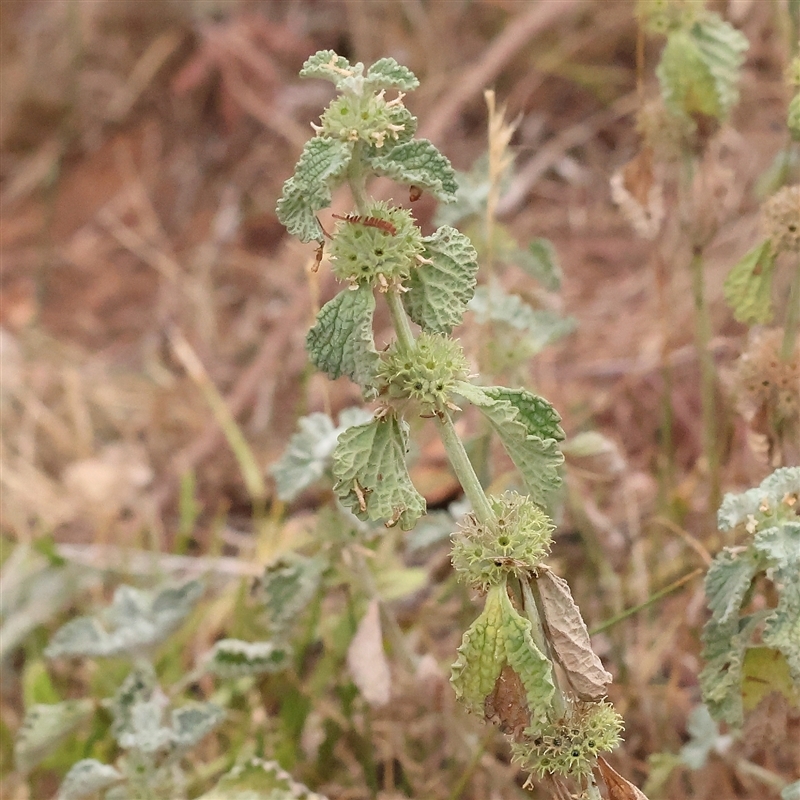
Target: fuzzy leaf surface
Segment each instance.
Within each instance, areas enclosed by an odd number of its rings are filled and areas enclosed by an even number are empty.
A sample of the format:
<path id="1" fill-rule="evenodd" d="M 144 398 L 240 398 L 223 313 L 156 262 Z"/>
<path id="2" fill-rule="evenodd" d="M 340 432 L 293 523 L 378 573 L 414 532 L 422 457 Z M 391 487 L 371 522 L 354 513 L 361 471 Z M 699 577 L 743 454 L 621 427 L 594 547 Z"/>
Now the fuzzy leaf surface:
<path id="1" fill-rule="evenodd" d="M 331 190 L 342 181 L 353 152 L 352 143 L 325 136 L 316 136 L 308 141 L 296 165 L 294 175 L 285 182 L 282 195 L 277 206 L 277 217 L 290 233 L 306 243 L 312 240 L 322 241 L 324 234 L 315 213 L 331 204 Z"/>
<path id="2" fill-rule="evenodd" d="M 408 447 L 408 425 L 391 414 L 366 424 L 350 427 L 341 434 L 333 456 L 334 466 L 333 471 L 337 480 L 334 490 L 341 502 L 360 519 L 374 521 L 382 520 L 398 523 L 403 530 L 410 530 L 426 510 L 425 500 L 411 483 L 405 460 Z"/>
<path id="3" fill-rule="evenodd" d="M 265 761 L 257 758 L 252 758 L 242 764 L 237 765 L 221 778 L 215 787 L 198 798 L 198 800 L 327 800 L 324 796 L 315 793 L 296 781 L 276 762 Z"/>
<path id="4" fill-rule="evenodd" d="M 709 755 L 714 749 L 717 744 L 720 735 L 719 728 L 705 705 L 701 704 L 694 708 L 690 714 L 687 724 L 687 730 L 691 739 L 680 749 L 680 759 L 685 765 L 694 770 L 701 769 L 705 764 Z"/>
<path id="5" fill-rule="evenodd" d="M 82 759 L 71 767 L 60 786 L 56 800 L 79 800 L 86 797 L 90 797 L 122 780 L 124 776 L 112 766 L 93 759 Z"/>
<path id="6" fill-rule="evenodd" d="M 479 408 L 497 433 L 505 449 L 522 476 L 526 487 L 533 501 L 541 505 L 547 505 L 550 496 L 562 484 L 558 469 L 563 461 L 563 456 L 558 447 L 558 442 L 564 439 L 564 433 L 560 426 L 560 416 L 547 401 L 523 389 L 513 390 L 502 387 L 479 387 L 459 381 L 456 391 Z"/>
<path id="7" fill-rule="evenodd" d="M 794 681 L 800 686 L 800 552 L 798 557 L 784 568 L 778 570 L 777 579 L 779 590 L 779 598 L 777 606 L 766 622 L 762 637 L 764 644 L 774 648 L 783 654 L 788 664 Z"/>
<path id="8" fill-rule="evenodd" d="M 171 715 L 172 739 L 175 747 L 181 750 L 187 750 L 194 746 L 223 721 L 226 715 L 225 710 L 215 704 L 206 702 L 202 703 L 198 702 L 190 704 L 174 710 Z"/>
<path id="9" fill-rule="evenodd" d="M 729 530 L 741 523 L 747 521 L 748 517 L 759 515 L 764 504 L 774 507 L 781 503 L 785 496 L 800 494 L 800 467 L 784 467 L 776 470 L 757 487 L 739 494 L 727 493 L 724 497 L 718 513 L 717 519 L 720 530 Z"/>
<path id="10" fill-rule="evenodd" d="M 504 666 L 509 665 L 519 677 L 524 688 L 529 709 L 545 709 L 549 707 L 554 691 L 550 662 L 532 641 L 530 621 L 521 616 L 511 603 L 504 583 L 490 589 L 486 597 L 484 610 L 465 633 L 458 651 L 459 655 L 451 670 L 451 682 L 458 698 L 471 712 L 483 716 L 486 698 L 493 693 Z"/>
<path id="11" fill-rule="evenodd" d="M 332 81 L 339 89 L 343 79 L 356 72 L 345 57 L 338 55 L 334 50 L 321 50 L 309 57 L 305 62 L 299 74 L 301 78 L 318 78 Z"/>
<path id="12" fill-rule="evenodd" d="M 296 553 L 288 553 L 266 566 L 261 584 L 260 597 L 269 619 L 270 629 L 273 635 L 280 639 L 287 633 L 318 590 L 326 562 L 322 557 L 306 557 Z"/>
<path id="13" fill-rule="evenodd" d="M 762 613 L 745 618 L 731 617 L 726 623 L 719 623 L 713 618 L 706 623 L 702 637 L 704 646 L 703 655 L 706 665 L 700 673 L 699 680 L 703 699 L 713 717 L 718 721 L 724 721 L 735 727 L 740 727 L 743 722 L 743 706 L 741 690 L 743 663 L 746 649 L 754 631 L 764 617 Z"/>
<path id="14" fill-rule="evenodd" d="M 403 184 L 413 185 L 429 191 L 438 199 L 444 202 L 453 202 L 458 188 L 453 169 L 448 159 L 427 139 L 417 139 L 394 146 L 387 153 L 370 157 L 370 165 L 375 172 Z"/>
<path id="15" fill-rule="evenodd" d="M 109 709 L 113 718 L 110 730 L 114 738 L 118 739 L 125 732 L 131 729 L 131 711 L 134 706 L 149 699 L 152 695 L 157 685 L 157 678 L 153 666 L 148 662 L 144 661 L 134 667 L 116 691 L 109 704 Z"/>
<path id="16" fill-rule="evenodd" d="M 281 457 L 270 469 L 276 481 L 277 496 L 284 501 L 291 501 L 307 488 L 322 478 L 330 464 L 330 458 L 336 445 L 339 434 L 349 425 L 366 423 L 372 415 L 364 409 L 354 407 L 342 411 L 338 428 L 327 414 L 316 412 L 301 418 L 298 422 L 298 431 L 292 436 L 286 449 Z"/>
<path id="17" fill-rule="evenodd" d="M 549 633 L 555 656 L 565 671 L 569 681 L 579 698 L 583 700 L 599 701 L 607 695 L 607 686 L 612 680 L 612 675 L 604 668 L 600 659 L 593 651 L 587 627 L 572 596 L 568 583 L 544 567 L 539 567 L 536 582 L 544 611 L 544 621 Z"/>
<path id="18" fill-rule="evenodd" d="M 16 767 L 22 772 L 27 772 L 54 751 L 62 740 L 94 714 L 94 702 L 90 699 L 64 701 L 56 704 L 36 704 L 26 710 L 25 716 L 16 736 L 14 751 Z"/>
<path id="19" fill-rule="evenodd" d="M 736 320 L 746 324 L 763 324 L 771 321 L 773 315 L 771 295 L 772 281 L 776 260 L 771 250 L 771 241 L 766 240 L 748 252 L 732 269 L 724 283 L 724 298 L 733 311 Z"/>
<path id="20" fill-rule="evenodd" d="M 424 239 L 425 249 L 422 255 L 432 263 L 423 263 L 411 273 L 407 291 L 403 296 L 404 305 L 411 319 L 424 330 L 435 333 L 449 334 L 456 325 L 460 324 L 467 306 L 475 290 L 477 269 L 477 254 L 468 237 L 451 227 L 442 226 L 431 236 Z"/>
<path id="21" fill-rule="evenodd" d="M 225 679 L 233 679 L 248 675 L 256 675 L 284 670 L 290 663 L 290 651 L 286 648 L 268 641 L 256 642 L 248 642 L 236 639 L 224 639 L 216 642 L 206 658 L 205 667 L 207 671 Z"/>
<path id="22" fill-rule="evenodd" d="M 377 91 L 383 89 L 395 89 L 405 92 L 412 91 L 419 87 L 419 81 L 412 71 L 392 58 L 381 58 L 372 65 L 367 71 L 364 84 L 366 91 Z"/>
<path id="23" fill-rule="evenodd" d="M 188 615 L 202 594 L 202 584 L 195 579 L 177 587 L 166 588 L 156 592 L 142 591 L 129 586 L 120 586 L 116 591 L 111 606 L 97 617 L 79 617 L 69 622 L 57 631 L 45 651 L 45 655 L 50 658 L 66 656 L 105 657 L 127 654 L 134 654 L 142 648 L 151 647 L 163 641 Z"/>
<path id="24" fill-rule="evenodd" d="M 536 280 L 546 289 L 554 292 L 560 289 L 562 278 L 562 272 L 554 246 L 547 238 L 537 238 L 530 242 L 527 249 L 514 251 L 508 259 Z"/>
<path id="25" fill-rule="evenodd" d="M 724 549 L 712 562 L 705 579 L 705 590 L 712 616 L 718 623 L 725 623 L 739 614 L 744 598 L 756 573 L 759 569 L 759 564 L 747 553 L 737 553 Z"/>
<path id="26" fill-rule="evenodd" d="M 306 338 L 307 349 L 312 363 L 332 379 L 346 376 L 368 393 L 379 357 L 375 349 L 372 324 L 375 307 L 375 299 L 371 288 L 365 284 L 354 291 L 343 291 L 323 306 Z"/>

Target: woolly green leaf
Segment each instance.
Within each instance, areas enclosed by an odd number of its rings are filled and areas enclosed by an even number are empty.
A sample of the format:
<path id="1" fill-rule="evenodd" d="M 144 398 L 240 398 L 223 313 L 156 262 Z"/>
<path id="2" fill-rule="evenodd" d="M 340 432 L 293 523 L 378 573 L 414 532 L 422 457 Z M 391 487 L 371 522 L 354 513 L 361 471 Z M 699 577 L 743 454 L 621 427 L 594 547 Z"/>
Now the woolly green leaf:
<path id="1" fill-rule="evenodd" d="M 118 743 L 124 750 L 135 750 L 146 755 L 152 755 L 168 748 L 173 740 L 173 733 L 169 728 L 162 724 L 164 707 L 166 703 L 166 699 L 162 692 L 156 690 L 149 699 L 134 703 L 130 709 L 130 715 L 128 725 L 125 731 L 118 736 Z"/>
<path id="2" fill-rule="evenodd" d="M 718 513 L 718 525 L 721 530 L 729 530 L 746 521 L 752 516 L 763 514 L 765 509 L 778 507 L 785 497 L 800 494 L 800 467 L 784 467 L 776 470 L 761 483 L 758 487 L 739 494 L 727 493 L 724 497 Z"/>
<path id="3" fill-rule="evenodd" d="M 503 610 L 502 597 L 507 591 L 504 583 L 491 588 L 486 597 L 483 611 L 463 635 L 461 644 L 458 650 L 458 657 L 451 670 L 451 682 L 457 697 L 470 712 L 483 716 L 485 699 L 493 690 L 505 662 L 505 646 L 500 634 L 503 623 Z"/>
<path id="4" fill-rule="evenodd" d="M 513 390 L 502 387 L 479 387 L 459 381 L 456 391 L 479 409 L 489 421 L 521 475 L 532 500 L 541 505 L 546 505 L 550 496 L 562 484 L 558 469 L 564 458 L 556 444 L 564 438 L 559 416 L 551 404 L 523 389 Z"/>
<path id="5" fill-rule="evenodd" d="M 295 553 L 288 553 L 266 566 L 260 589 L 260 597 L 269 619 L 270 629 L 275 636 L 282 637 L 293 624 L 317 592 L 326 563 L 322 557 L 309 558 Z"/>
<path id="6" fill-rule="evenodd" d="M 366 410 L 354 407 L 340 412 L 340 426 L 336 427 L 330 417 L 326 414 L 317 412 L 301 418 L 298 422 L 298 431 L 292 436 L 282 457 L 269 469 L 275 478 L 277 495 L 282 501 L 291 501 L 307 488 L 322 478 L 330 463 L 330 459 L 340 433 L 348 426 L 354 424 L 362 424 L 370 419 L 372 415 Z"/>
<path id="7" fill-rule="evenodd" d="M 607 696 L 607 686 L 612 680 L 612 676 L 603 666 L 598 656 L 593 651 L 588 631 L 579 609 L 573 598 L 568 583 L 545 567 L 540 567 L 537 571 L 536 586 L 541 598 L 545 624 L 550 634 L 549 638 L 555 657 L 564 669 L 569 682 L 581 700 L 598 701 Z"/>
<path id="8" fill-rule="evenodd" d="M 327 800 L 324 796 L 316 794 L 294 780 L 291 775 L 282 769 L 277 762 L 269 762 L 256 758 L 252 758 L 244 763 L 236 766 L 219 780 L 216 786 L 197 800 Z"/>
<path id="9" fill-rule="evenodd" d="M 206 670 L 225 679 L 238 678 L 247 675 L 256 675 L 283 670 L 289 665 L 290 653 L 288 649 L 267 641 L 259 642 L 247 642 L 235 639 L 224 639 L 216 642 L 206 658 L 205 665 Z"/>
<path id="10" fill-rule="evenodd" d="M 18 730 L 14 747 L 16 767 L 22 772 L 27 772 L 53 752 L 62 740 L 83 723 L 93 716 L 95 708 L 94 703 L 91 699 L 68 700 L 57 704 L 37 704 L 27 709 L 22 724 Z"/>
<path id="11" fill-rule="evenodd" d="M 764 644 L 777 650 L 783 654 L 788 664 L 794 681 L 800 686 L 800 538 L 798 538 L 798 551 L 795 555 L 795 559 L 777 573 L 778 584 L 780 591 L 778 604 L 773 613 L 767 619 L 762 637 Z"/>
<path id="12" fill-rule="evenodd" d="M 341 502 L 359 518 L 372 521 L 386 520 L 388 525 L 399 523 L 402 530 L 410 530 L 425 512 L 426 506 L 425 500 L 414 487 L 409 477 L 405 461 L 408 437 L 408 425 L 390 414 L 364 425 L 350 427 L 341 434 L 333 456 L 334 466 L 333 470 L 337 480 L 334 489 Z"/>
<path id="13" fill-rule="evenodd" d="M 375 300 L 372 290 L 367 284 L 355 290 L 342 291 L 322 307 L 317 316 L 316 322 L 307 335 L 306 344 L 310 359 L 315 366 L 333 379 L 346 376 L 361 387 L 366 396 L 372 392 L 373 374 L 379 360 L 374 344 L 372 321 L 375 308 Z"/>
<path id="14" fill-rule="evenodd" d="M 303 78 L 318 78 L 331 81 L 339 90 L 344 79 L 359 75 L 363 70 L 363 65 L 359 64 L 351 66 L 348 60 L 331 50 L 322 50 L 309 57 L 304 64 L 299 74 Z"/>
<path id="15" fill-rule="evenodd" d="M 449 161 L 431 142 L 425 139 L 418 139 L 396 145 L 384 153 L 370 157 L 369 161 L 373 170 L 378 174 L 388 177 L 398 182 L 429 190 L 435 197 L 444 202 L 453 202 L 458 187 L 455 178 L 455 174 Z"/>
<path id="16" fill-rule="evenodd" d="M 739 70 L 749 43 L 742 34 L 715 14 L 709 14 L 701 21 L 696 22 L 689 30 L 679 29 L 669 34 L 657 71 L 665 104 L 681 116 L 704 115 L 723 120 L 738 99 Z"/>
<path id="17" fill-rule="evenodd" d="M 515 264 L 540 283 L 546 289 L 550 291 L 556 291 L 561 287 L 562 273 L 555 249 L 550 241 L 544 238 L 538 238 L 529 243 L 527 250 L 516 250 L 510 256 L 508 260 Z"/>
<path id="18" fill-rule="evenodd" d="M 179 750 L 187 750 L 195 745 L 224 720 L 226 713 L 224 709 L 212 703 L 193 703 L 174 710 L 171 715 L 172 739 L 175 747 Z"/>
<path id="19" fill-rule="evenodd" d="M 691 739 L 680 749 L 680 761 L 694 771 L 701 768 L 705 765 L 709 754 L 715 749 L 720 737 L 719 727 L 712 717 L 705 705 L 699 705 L 691 711 L 687 724 L 687 730 Z"/>
<path id="20" fill-rule="evenodd" d="M 705 589 L 709 607 L 716 622 L 722 624 L 738 616 L 741 606 L 752 580 L 759 568 L 759 564 L 747 553 L 737 553 L 726 549 L 717 555 L 710 567 L 705 579 Z"/>
<path id="21" fill-rule="evenodd" d="M 706 624 L 702 637 L 704 646 L 703 655 L 706 665 L 700 674 L 699 679 L 703 699 L 715 719 L 739 727 L 743 721 L 743 708 L 741 691 L 743 662 L 745 651 L 754 631 L 764 618 L 763 613 L 740 619 L 738 616 L 731 617 L 723 624 L 712 618 Z"/>
<path id="22" fill-rule="evenodd" d="M 782 790 L 780 796 L 782 800 L 800 800 L 800 780 L 786 786 Z"/>
<path id="23" fill-rule="evenodd" d="M 724 283 L 724 296 L 727 303 L 733 309 L 735 320 L 747 324 L 763 324 L 769 322 L 773 315 L 771 298 L 772 278 L 776 261 L 775 256 L 772 252 L 770 240 L 766 240 L 747 253 L 733 268 Z"/>
<path id="24" fill-rule="evenodd" d="M 382 58 L 373 64 L 366 73 L 364 85 L 366 91 L 376 91 L 382 89 L 396 89 L 406 92 L 416 89 L 419 85 L 419 81 L 410 69 L 400 64 L 393 58 Z"/>
<path id="25" fill-rule="evenodd" d="M 575 328 L 575 321 L 570 318 L 565 318 L 552 311 L 544 309 L 534 309 L 517 295 L 505 293 L 500 287 L 489 288 L 482 286 L 476 290 L 468 308 L 475 313 L 479 323 L 484 324 L 489 322 L 507 325 L 524 333 L 528 351 L 531 356 L 537 354 L 548 345 L 572 332 Z"/>
<path id="26" fill-rule="evenodd" d="M 412 272 L 407 291 L 403 296 L 404 305 L 412 320 L 426 331 L 449 334 L 454 326 L 460 324 L 468 303 L 474 292 L 478 267 L 477 254 L 468 237 L 451 227 L 443 226 L 432 235 L 424 239 L 425 249 L 422 255 L 431 263 L 424 263 Z"/>
<path id="27" fill-rule="evenodd" d="M 124 776 L 112 766 L 93 759 L 82 759 L 74 764 L 65 777 L 58 791 L 57 800 L 80 800 L 80 798 L 90 797 L 122 780 Z"/>
<path id="28" fill-rule="evenodd" d="M 108 706 L 113 718 L 110 730 L 114 738 L 118 739 L 123 733 L 131 731 L 131 710 L 135 705 L 151 698 L 157 685 L 157 680 L 154 668 L 149 662 L 145 661 L 137 664 L 124 680 L 111 700 L 107 702 Z"/>
<path id="29" fill-rule="evenodd" d="M 525 690 L 529 709 L 540 712 L 549 707 L 554 691 L 550 661 L 537 648 L 531 636 L 531 622 L 520 615 L 512 605 L 507 593 L 506 584 L 502 583 L 491 588 L 487 594 L 483 611 L 463 636 L 458 658 L 451 669 L 451 682 L 458 698 L 472 713 L 484 715 L 486 699 L 494 690 L 503 668 L 507 664 L 517 673 Z"/>
<path id="30" fill-rule="evenodd" d="M 195 579 L 179 587 L 164 589 L 156 593 L 141 591 L 129 586 L 120 586 L 115 593 L 111 606 L 98 617 L 80 617 L 69 622 L 56 632 L 45 651 L 47 658 L 67 656 L 107 657 L 125 654 L 134 654 L 142 648 L 151 647 L 163 641 L 186 617 L 202 594 L 202 585 Z"/>
<path id="31" fill-rule="evenodd" d="M 772 565 L 784 571 L 796 562 L 800 565 L 800 520 L 796 521 L 779 521 L 779 524 L 758 530 L 753 539 L 753 548 L 756 552 L 770 561 Z"/>
<path id="32" fill-rule="evenodd" d="M 282 195 L 277 206 L 277 217 L 290 233 L 304 242 L 323 239 L 323 232 L 315 213 L 331 204 L 331 190 L 341 181 L 352 156 L 353 147 L 352 143 L 325 136 L 316 136 L 308 141 L 296 165 L 293 176 L 285 182 Z"/>

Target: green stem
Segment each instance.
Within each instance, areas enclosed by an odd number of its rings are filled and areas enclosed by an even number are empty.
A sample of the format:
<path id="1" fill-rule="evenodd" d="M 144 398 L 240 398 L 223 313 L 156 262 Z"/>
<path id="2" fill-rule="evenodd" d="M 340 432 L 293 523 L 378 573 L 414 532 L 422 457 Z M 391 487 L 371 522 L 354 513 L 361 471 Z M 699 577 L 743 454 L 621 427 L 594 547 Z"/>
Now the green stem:
<path id="1" fill-rule="evenodd" d="M 791 283 L 785 319 L 783 339 L 780 354 L 782 361 L 789 361 L 794 353 L 800 331 L 800 256 L 799 254 L 795 273 Z"/>
<path id="2" fill-rule="evenodd" d="M 719 456 L 717 449 L 717 412 L 715 406 L 715 368 L 710 350 L 711 324 L 709 312 L 705 297 L 704 267 L 702 251 L 698 246 L 693 254 L 691 261 L 692 282 L 695 310 L 696 343 L 701 373 L 701 408 L 702 412 L 704 449 L 708 465 L 710 487 L 709 504 L 711 509 L 716 509 L 719 504 L 720 496 Z"/>
<path id="3" fill-rule="evenodd" d="M 397 339 L 401 347 L 407 352 L 412 352 L 415 348 L 415 338 L 412 331 L 408 317 L 403 306 L 400 294 L 396 289 L 389 289 L 385 294 L 386 299 L 390 312 Z"/>
<path id="4" fill-rule="evenodd" d="M 366 191 L 366 174 L 362 158 L 362 142 L 356 142 L 348 169 L 348 181 L 357 213 L 361 215 L 366 214 L 368 202 Z"/>
<path id="5" fill-rule="evenodd" d="M 470 461 L 463 444 L 455 429 L 451 418 L 445 410 L 438 416 L 440 436 L 449 460 L 467 498 L 471 503 L 473 510 L 480 522 L 487 524 L 495 521 L 496 517 L 485 492 Z"/>

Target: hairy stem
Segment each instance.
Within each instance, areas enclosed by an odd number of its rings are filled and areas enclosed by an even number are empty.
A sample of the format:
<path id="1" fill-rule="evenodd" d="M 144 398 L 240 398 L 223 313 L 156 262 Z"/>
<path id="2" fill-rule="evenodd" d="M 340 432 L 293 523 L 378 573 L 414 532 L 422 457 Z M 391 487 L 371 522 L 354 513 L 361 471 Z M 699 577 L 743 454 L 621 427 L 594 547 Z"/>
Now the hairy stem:
<path id="1" fill-rule="evenodd" d="M 799 254 L 794 276 L 791 283 L 784 325 L 784 334 L 780 354 L 782 361 L 788 361 L 792 358 L 800 332 L 800 256 Z"/>
<path id="2" fill-rule="evenodd" d="M 452 419 L 444 410 L 439 418 L 439 432 L 449 460 L 454 471 L 479 521 L 485 524 L 493 522 L 495 518 L 494 512 L 467 454 L 462 441 L 455 430 Z"/>
<path id="3" fill-rule="evenodd" d="M 387 304 L 388 304 L 393 324 L 398 341 L 403 349 L 407 352 L 413 351 L 415 347 L 415 338 L 412 331 L 408 317 L 402 304 L 400 293 L 394 289 L 390 289 L 385 294 Z"/>

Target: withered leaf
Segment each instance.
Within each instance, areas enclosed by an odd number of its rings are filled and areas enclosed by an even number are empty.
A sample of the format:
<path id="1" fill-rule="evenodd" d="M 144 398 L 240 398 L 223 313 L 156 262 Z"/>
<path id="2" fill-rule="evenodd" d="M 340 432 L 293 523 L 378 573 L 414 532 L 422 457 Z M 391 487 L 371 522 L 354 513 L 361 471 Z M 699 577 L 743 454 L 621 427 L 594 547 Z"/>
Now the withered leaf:
<path id="1" fill-rule="evenodd" d="M 602 757 L 598 757 L 598 766 L 604 781 L 608 790 L 609 800 L 648 800 L 645 794 L 633 784 L 616 772 Z"/>
<path id="2" fill-rule="evenodd" d="M 347 663 L 354 682 L 365 699 L 372 707 L 379 707 L 388 703 L 391 695 L 391 677 L 389 665 L 383 646 L 379 604 L 377 600 L 372 600 L 356 631 L 347 651 Z"/>
<path id="3" fill-rule="evenodd" d="M 520 677 L 510 665 L 506 664 L 502 669 L 491 694 L 487 696 L 484 702 L 484 711 L 486 720 L 497 725 L 503 733 L 512 736 L 516 741 L 521 738 L 525 729 L 530 723 L 530 715 L 524 686 Z"/>
<path id="4" fill-rule="evenodd" d="M 611 674 L 605 670 L 599 658 L 593 651 L 588 631 L 572 595 L 568 583 L 544 567 L 539 567 L 537 585 L 542 602 L 545 617 L 544 622 L 548 630 L 555 657 L 565 670 L 570 684 L 581 700 L 596 701 L 606 696 L 606 687 L 612 680 Z"/>

